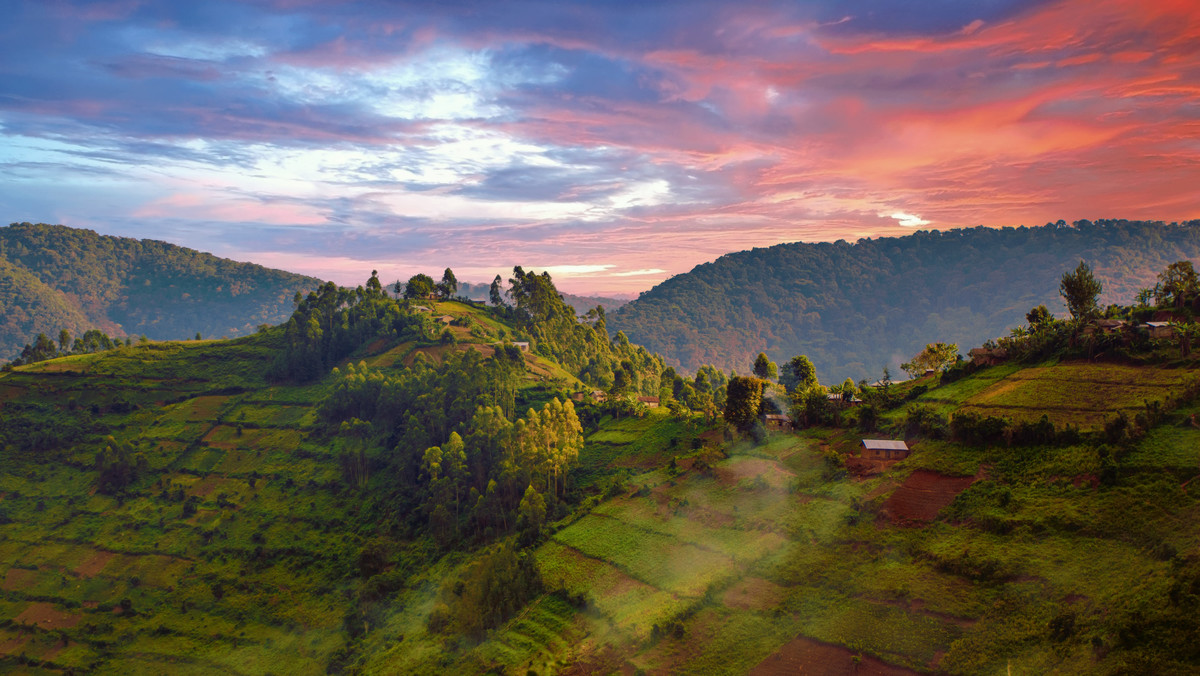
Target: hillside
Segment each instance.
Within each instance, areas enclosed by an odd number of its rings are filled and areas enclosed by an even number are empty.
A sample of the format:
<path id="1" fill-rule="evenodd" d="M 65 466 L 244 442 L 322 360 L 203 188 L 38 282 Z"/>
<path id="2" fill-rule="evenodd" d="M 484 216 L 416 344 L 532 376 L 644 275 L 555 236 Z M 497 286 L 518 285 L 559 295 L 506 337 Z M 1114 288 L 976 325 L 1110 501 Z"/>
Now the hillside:
<path id="1" fill-rule="evenodd" d="M 92 328 L 114 335 L 146 336 L 152 339 L 183 339 L 195 336 L 238 336 L 252 332 L 261 324 L 278 324 L 291 313 L 294 294 L 314 289 L 321 280 L 251 264 L 232 261 L 163 242 L 98 235 L 91 231 L 51 225 L 22 223 L 0 228 L 0 308 L 5 316 L 0 329 L 0 358 L 10 358 L 40 332 L 56 338 L 64 327 L 75 337 Z"/>
<path id="2" fill-rule="evenodd" d="M 965 347 L 978 345 L 1019 325 L 1030 308 L 1043 303 L 1061 317 L 1066 311 L 1057 290 L 1061 272 L 1086 259 L 1105 287 L 1100 303 L 1130 302 L 1140 289 L 1154 287 L 1156 275 L 1175 260 L 1200 260 L 1200 220 L 1181 225 L 1122 221 L 1080 222 L 1071 227 L 1063 224 L 1032 228 L 977 228 L 835 243 L 794 243 L 730 254 L 663 282 L 608 317 L 610 331 L 623 331 L 631 341 L 664 355 L 667 363 L 690 371 L 705 363 L 745 372 L 760 349 L 778 363 L 802 353 L 811 358 L 823 380 L 877 378 L 885 364 L 898 373 L 898 365 L 913 356 L 932 336 Z"/>
<path id="3" fill-rule="evenodd" d="M 1011 363 L 864 392 L 865 406 L 823 411 L 801 432 L 730 441 L 710 414 L 665 406 L 641 411 L 587 403 L 593 361 L 639 362 L 644 392 L 658 366 L 633 347 L 571 339 L 603 330 L 578 323 L 546 294 L 554 319 L 454 302 L 426 302 L 424 310 L 388 299 L 373 279 L 363 299 L 328 286 L 306 300 L 286 326 L 235 340 L 150 343 L 25 365 L 0 375 L 0 668 L 49 673 L 567 673 L 867 673 L 883 675 L 1033 673 L 1192 673 L 1200 664 L 1194 612 L 1200 607 L 1200 498 L 1192 485 L 1200 442 L 1200 369 L 1170 341 L 1146 343 L 1138 363 L 1096 362 L 1065 355 L 1029 364 Z M 904 461 L 863 471 L 861 437 L 907 438 L 915 452 Z M 295 352 L 332 360 L 333 368 L 301 381 L 275 379 Z M 336 308 L 329 343 L 302 341 L 295 327 L 310 319 L 321 325 L 320 307 Z M 660 391 L 694 402 L 703 385 L 667 373 Z M 495 347 L 498 340 L 532 341 L 529 353 Z M 962 423 L 1000 413 L 1006 420 Z M 578 407 L 557 403 L 580 394 Z"/>

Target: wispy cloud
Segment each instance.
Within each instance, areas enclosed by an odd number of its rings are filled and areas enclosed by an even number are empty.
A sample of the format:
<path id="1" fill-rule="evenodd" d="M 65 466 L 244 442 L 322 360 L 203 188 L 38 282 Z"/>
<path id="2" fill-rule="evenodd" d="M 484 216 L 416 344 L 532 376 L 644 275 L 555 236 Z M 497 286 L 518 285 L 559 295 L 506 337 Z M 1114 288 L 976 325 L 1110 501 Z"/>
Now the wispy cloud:
<path id="1" fill-rule="evenodd" d="M 631 292 L 728 251 L 801 239 L 835 239 L 911 232 L 912 228 L 1028 224 L 1106 216 L 1171 220 L 1197 217 L 1200 121 L 1200 11 L 1188 0 L 1003 0 L 981 4 L 924 0 L 916 6 L 873 0 L 780 4 L 699 1 L 605 5 L 540 1 L 486 4 L 245 1 L 213 0 L 199 13 L 175 3 L 80 2 L 21 3 L 0 30 L 0 205 L 10 220 L 57 221 L 124 235 L 148 236 L 356 283 L 372 268 L 402 273 L 450 266 L 485 280 L 518 264 L 551 271 L 569 291 Z"/>

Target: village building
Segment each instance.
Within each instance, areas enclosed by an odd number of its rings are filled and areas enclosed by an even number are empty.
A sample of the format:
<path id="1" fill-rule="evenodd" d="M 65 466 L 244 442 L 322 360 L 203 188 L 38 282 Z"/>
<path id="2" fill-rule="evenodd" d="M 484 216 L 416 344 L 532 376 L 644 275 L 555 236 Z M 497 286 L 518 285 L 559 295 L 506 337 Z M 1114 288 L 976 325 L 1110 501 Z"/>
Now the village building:
<path id="1" fill-rule="evenodd" d="M 1093 321 L 1083 328 L 1084 335 L 1093 335 L 1097 333 L 1106 334 L 1112 334 L 1120 332 L 1126 325 L 1125 321 L 1113 319 L 1103 319 Z"/>
<path id="2" fill-rule="evenodd" d="M 417 306 L 412 306 L 412 309 L 417 312 L 430 313 L 433 311 L 425 306 Z"/>
<path id="3" fill-rule="evenodd" d="M 789 431 L 795 429 L 795 425 L 789 416 L 782 414 L 766 414 L 764 417 L 764 427 L 770 431 Z"/>
<path id="4" fill-rule="evenodd" d="M 854 395 L 847 399 L 843 393 L 831 393 L 826 396 L 829 405 L 845 407 L 855 406 L 862 403 L 861 399 Z M 882 383 L 878 385 L 872 385 L 872 387 L 882 387 Z"/>
<path id="5" fill-rule="evenodd" d="M 525 341 L 513 341 L 509 344 L 511 344 L 518 348 L 522 352 L 526 353 L 530 352 L 530 346 L 529 342 Z M 490 345 L 497 347 L 501 347 L 506 343 L 500 342 L 495 342 Z"/>
<path id="6" fill-rule="evenodd" d="M 1007 351 L 1002 348 L 988 348 L 981 347 L 972 349 L 967 353 L 972 363 L 977 366 L 986 366 L 998 364 L 1007 358 Z"/>
<path id="7" fill-rule="evenodd" d="M 439 321 L 445 325 L 450 325 L 455 319 L 455 317 L 447 314 L 448 315 L 443 315 L 436 318 Z"/>
<path id="8" fill-rule="evenodd" d="M 1145 324 L 1147 328 L 1150 339 L 1168 339 L 1172 337 L 1173 332 L 1169 322 L 1158 322 L 1152 321 Z"/>
<path id="9" fill-rule="evenodd" d="M 882 440 L 862 439 L 861 444 L 863 449 L 862 458 L 866 460 L 892 461 L 905 459 L 909 456 L 910 450 L 905 442 L 901 440 Z"/>
<path id="10" fill-rule="evenodd" d="M 650 408 L 657 408 L 660 402 L 658 397 L 650 396 L 641 396 L 637 397 L 638 402 L 644 404 Z"/>

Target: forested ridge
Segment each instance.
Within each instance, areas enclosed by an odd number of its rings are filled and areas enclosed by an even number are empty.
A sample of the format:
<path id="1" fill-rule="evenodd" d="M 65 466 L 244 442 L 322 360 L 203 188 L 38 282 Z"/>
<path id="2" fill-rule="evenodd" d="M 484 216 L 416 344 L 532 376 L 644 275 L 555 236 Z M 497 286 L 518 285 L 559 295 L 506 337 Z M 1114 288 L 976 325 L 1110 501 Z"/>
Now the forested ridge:
<path id="1" fill-rule="evenodd" d="M 894 368 L 920 350 L 931 335 L 964 346 L 978 345 L 1022 323 L 1028 309 L 1043 303 L 1060 316 L 1066 313 L 1058 293 L 1060 271 L 1087 260 L 1104 286 L 1101 303 L 1130 302 L 1140 290 L 1154 286 L 1157 274 L 1172 261 L 1200 258 L 1200 220 L 1181 224 L 1141 221 L 1109 220 L 1051 224 L 1041 227 L 976 228 L 918 232 L 908 236 L 819 243 L 792 243 L 729 254 L 667 280 L 609 316 L 609 329 L 624 332 L 631 341 L 663 355 L 667 363 L 690 370 L 708 362 L 722 368 L 744 368 L 760 350 L 779 362 L 799 353 L 809 356 L 823 379 L 877 377 L 886 363 Z"/>
<path id="2" fill-rule="evenodd" d="M 77 336 L 92 328 L 116 335 L 144 335 L 153 339 L 183 339 L 200 333 L 206 336 L 234 336 L 247 334 L 261 324 L 279 324 L 291 314 L 294 293 L 313 289 L 321 283 L 317 279 L 247 263 L 238 262 L 159 241 L 99 235 L 93 231 L 56 225 L 22 223 L 0 228 L 0 346 L 0 357 L 11 357 L 39 333 L 56 336 L 62 328 Z"/>

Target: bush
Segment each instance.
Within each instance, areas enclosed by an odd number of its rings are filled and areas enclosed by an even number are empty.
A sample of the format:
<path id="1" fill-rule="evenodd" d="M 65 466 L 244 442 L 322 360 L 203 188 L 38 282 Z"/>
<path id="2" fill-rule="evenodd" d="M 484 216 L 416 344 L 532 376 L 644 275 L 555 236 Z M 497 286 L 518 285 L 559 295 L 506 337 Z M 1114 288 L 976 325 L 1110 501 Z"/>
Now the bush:
<path id="1" fill-rule="evenodd" d="M 982 417 L 977 414 L 969 412 L 955 412 L 952 417 L 950 423 L 950 430 L 954 439 L 962 443 L 972 445 L 984 445 L 1001 443 L 1006 441 L 1006 433 L 1009 429 L 1011 423 L 1006 419 L 993 416 Z"/>

